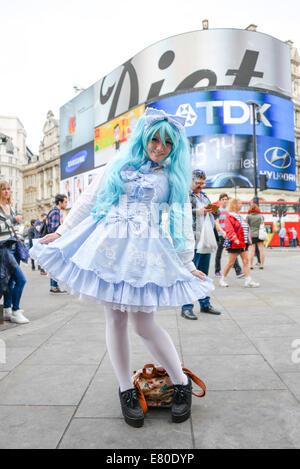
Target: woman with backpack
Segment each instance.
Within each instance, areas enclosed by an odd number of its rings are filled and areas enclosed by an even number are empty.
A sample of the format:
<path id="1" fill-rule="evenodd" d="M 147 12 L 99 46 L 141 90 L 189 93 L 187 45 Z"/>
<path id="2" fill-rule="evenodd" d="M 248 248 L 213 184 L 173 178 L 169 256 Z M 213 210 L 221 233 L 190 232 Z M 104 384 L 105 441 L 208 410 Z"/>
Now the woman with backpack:
<path id="1" fill-rule="evenodd" d="M 250 269 L 253 269 L 253 263 L 256 245 L 257 245 L 259 252 L 260 256 L 260 262 L 259 269 L 264 269 L 265 254 L 264 241 L 259 238 L 260 227 L 264 222 L 264 218 L 259 209 L 258 205 L 253 203 L 250 207 L 246 220 L 250 227 L 252 239 L 252 243 L 249 248 Z"/>

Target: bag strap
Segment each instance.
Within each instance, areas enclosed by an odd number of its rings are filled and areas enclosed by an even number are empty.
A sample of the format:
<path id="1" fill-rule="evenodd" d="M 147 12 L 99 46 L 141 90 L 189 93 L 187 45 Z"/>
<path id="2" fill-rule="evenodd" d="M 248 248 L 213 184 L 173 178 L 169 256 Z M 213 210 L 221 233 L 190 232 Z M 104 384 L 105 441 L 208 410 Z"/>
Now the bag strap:
<path id="1" fill-rule="evenodd" d="M 148 410 L 148 406 L 144 395 L 137 380 L 134 380 L 134 383 L 133 383 L 137 391 L 137 394 L 139 402 L 145 414 Z"/>
<path id="2" fill-rule="evenodd" d="M 157 369 L 154 364 L 146 364 L 143 368 L 141 375 L 142 376 L 147 379 L 150 379 L 156 377 L 166 376 L 167 374 L 166 370 L 162 371 Z M 150 373 L 146 370 L 152 370 Z"/>
<path id="3" fill-rule="evenodd" d="M 190 377 L 202 390 L 202 392 L 196 392 L 192 391 L 192 394 L 197 397 L 204 397 L 206 393 L 206 386 L 204 382 L 189 370 L 185 368 L 182 368 L 182 369 L 186 374 L 190 376 Z"/>
<path id="4" fill-rule="evenodd" d="M 11 228 L 15 237 L 17 242 L 19 241 L 19 239 L 15 230 L 12 222 L 9 222 L 12 224 L 7 224 L 10 230 L 10 228 Z M 4 216 L 5 218 L 6 223 L 9 217 L 4 211 L 1 206 L 0 209 L 3 214 L 3 216 L 0 215 L 0 218 L 4 220 Z M 14 216 L 14 212 L 10 206 L 10 213 L 13 217 Z"/>

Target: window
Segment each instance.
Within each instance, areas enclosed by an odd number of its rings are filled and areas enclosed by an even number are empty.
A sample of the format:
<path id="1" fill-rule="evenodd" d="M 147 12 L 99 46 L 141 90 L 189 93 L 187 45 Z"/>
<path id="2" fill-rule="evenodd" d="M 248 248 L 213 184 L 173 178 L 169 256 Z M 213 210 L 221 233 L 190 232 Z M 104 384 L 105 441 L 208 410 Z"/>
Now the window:
<path id="1" fill-rule="evenodd" d="M 295 112 L 295 123 L 296 127 L 300 127 L 300 113 L 297 109 Z"/>
<path id="2" fill-rule="evenodd" d="M 295 95 L 298 95 L 298 81 L 297 79 L 293 81 L 293 91 Z"/>

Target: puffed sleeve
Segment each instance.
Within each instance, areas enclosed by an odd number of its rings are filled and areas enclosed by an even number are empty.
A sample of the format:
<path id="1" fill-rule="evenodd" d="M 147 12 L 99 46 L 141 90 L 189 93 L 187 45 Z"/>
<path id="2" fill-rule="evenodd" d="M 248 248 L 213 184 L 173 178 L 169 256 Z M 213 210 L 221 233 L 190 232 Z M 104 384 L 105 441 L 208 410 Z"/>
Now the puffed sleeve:
<path id="1" fill-rule="evenodd" d="M 88 187 L 84 191 L 75 203 L 68 214 L 64 222 L 55 232 L 62 236 L 66 231 L 68 231 L 77 225 L 82 221 L 88 216 L 90 215 L 92 209 L 95 205 L 97 197 L 98 192 L 104 184 L 106 177 L 108 166 L 106 166 L 105 171 L 100 169 L 99 173 Z"/>

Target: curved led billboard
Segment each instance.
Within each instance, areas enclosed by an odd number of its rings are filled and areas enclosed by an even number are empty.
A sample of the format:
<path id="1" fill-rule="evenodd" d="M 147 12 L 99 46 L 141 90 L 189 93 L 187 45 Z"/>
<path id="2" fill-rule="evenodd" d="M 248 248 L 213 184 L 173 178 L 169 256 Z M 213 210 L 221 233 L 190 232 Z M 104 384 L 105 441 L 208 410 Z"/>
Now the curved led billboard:
<path id="1" fill-rule="evenodd" d="M 225 187 L 253 187 L 254 183 L 252 136 L 253 132 L 252 113 L 247 101 L 253 100 L 260 106 L 261 122 L 256 125 L 258 163 L 258 173 L 266 174 L 268 178 L 268 187 L 273 189 L 296 190 L 296 167 L 294 147 L 294 106 L 290 100 L 267 93 L 252 91 L 230 90 L 215 90 L 213 91 L 201 91 L 172 96 L 152 103 L 151 106 L 164 110 L 169 113 L 186 117 L 186 123 L 185 128 L 191 144 L 191 162 L 193 168 L 200 168 L 206 171 L 207 177 L 206 187 L 220 188 Z"/>
<path id="2" fill-rule="evenodd" d="M 290 51 L 288 45 L 268 35 L 252 31 L 233 29 L 213 29 L 187 33 L 165 39 L 145 49 L 99 81 L 94 85 L 95 97 L 95 126 L 100 125 L 127 111 L 132 108 L 161 96 L 171 93 L 180 93 L 198 88 L 205 89 L 227 88 L 246 89 L 257 88 L 278 93 L 287 97 L 291 97 L 291 80 Z"/>
<path id="3" fill-rule="evenodd" d="M 293 105 L 291 101 L 291 80 L 290 49 L 287 44 L 271 36 L 253 31 L 233 29 L 213 29 L 185 33 L 162 40 L 146 48 L 60 108 L 60 151 L 63 167 L 61 176 L 63 181 L 68 181 L 67 187 L 73 186 L 76 199 L 75 187 L 87 185 L 95 171 L 101 170 L 107 162 L 116 156 L 134 128 L 135 123 L 148 105 L 186 116 L 186 129 L 191 145 L 191 159 L 193 167 L 201 166 L 207 171 L 209 187 L 227 187 L 232 186 L 253 187 L 252 131 L 250 111 L 247 100 L 255 100 L 261 107 L 262 122 L 257 126 L 258 171 L 268 175 L 268 186 L 275 189 L 296 190 L 294 139 Z M 93 158 L 90 157 L 90 143 L 93 139 Z M 78 182 L 81 173 L 85 174 L 82 182 Z M 85 146 L 89 146 L 88 158 Z"/>

